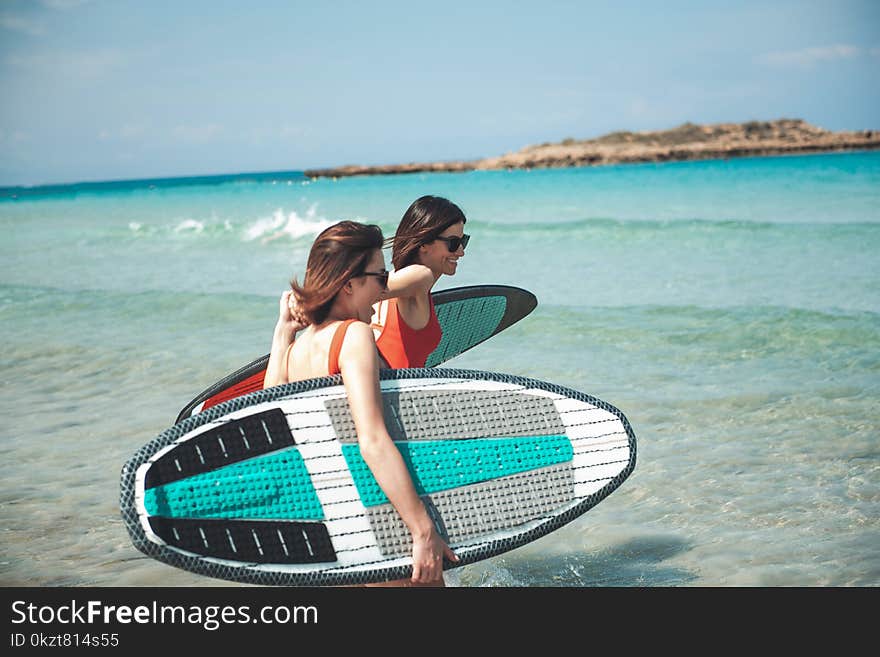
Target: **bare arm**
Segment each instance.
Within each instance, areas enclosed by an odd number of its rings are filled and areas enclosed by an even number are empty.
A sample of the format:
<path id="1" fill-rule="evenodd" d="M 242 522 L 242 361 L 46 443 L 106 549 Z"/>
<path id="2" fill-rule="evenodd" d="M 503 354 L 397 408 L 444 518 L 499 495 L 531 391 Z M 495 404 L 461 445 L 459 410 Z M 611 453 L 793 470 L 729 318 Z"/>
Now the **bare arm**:
<path id="1" fill-rule="evenodd" d="M 361 322 L 355 322 L 349 328 L 342 346 L 339 363 L 357 434 L 361 454 L 380 487 L 403 520 L 413 537 L 413 582 L 425 584 L 442 578 L 442 563 L 444 555 L 453 561 L 459 560 L 439 535 L 415 489 L 411 476 L 401 455 L 391 439 L 384 422 L 378 376 L 378 356 L 370 327 Z"/>
<path id="2" fill-rule="evenodd" d="M 417 296 L 428 294 L 436 281 L 430 268 L 420 264 L 414 264 L 390 273 L 387 289 L 382 298 L 392 298 Z"/>
<path id="3" fill-rule="evenodd" d="M 420 264 L 414 264 L 403 268 L 390 274 L 388 284 L 378 303 L 374 305 L 374 312 L 373 323 L 383 327 L 387 320 L 387 308 L 386 299 L 397 298 L 398 309 L 408 325 L 415 327 L 425 326 L 430 319 L 429 299 L 431 290 L 436 280 L 430 268 Z"/>
<path id="4" fill-rule="evenodd" d="M 264 380 L 263 387 L 266 388 L 288 382 L 282 379 L 283 361 L 288 347 L 294 340 L 296 332 L 305 326 L 294 317 L 290 307 L 292 300 L 292 291 L 286 291 L 281 296 L 279 303 L 279 317 L 274 330 L 271 349 Z"/>

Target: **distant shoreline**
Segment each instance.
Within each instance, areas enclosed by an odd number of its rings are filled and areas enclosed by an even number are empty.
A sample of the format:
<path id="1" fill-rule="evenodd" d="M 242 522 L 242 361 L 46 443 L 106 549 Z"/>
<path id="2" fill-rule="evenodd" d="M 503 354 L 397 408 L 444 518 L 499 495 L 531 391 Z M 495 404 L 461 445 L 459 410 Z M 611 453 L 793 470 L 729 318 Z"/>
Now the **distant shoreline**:
<path id="1" fill-rule="evenodd" d="M 800 119 L 779 119 L 774 121 L 755 121 L 739 124 L 698 125 L 687 123 L 670 130 L 650 132 L 616 132 L 591 140 L 567 139 L 561 142 L 529 146 L 515 152 L 496 157 L 473 160 L 365 166 L 353 165 L 305 170 L 304 174 L 311 178 L 435 172 L 461 172 L 477 170 L 552 168 L 606 165 L 610 164 L 664 162 L 719 159 L 880 149 L 880 130 L 833 132 L 811 125 Z"/>

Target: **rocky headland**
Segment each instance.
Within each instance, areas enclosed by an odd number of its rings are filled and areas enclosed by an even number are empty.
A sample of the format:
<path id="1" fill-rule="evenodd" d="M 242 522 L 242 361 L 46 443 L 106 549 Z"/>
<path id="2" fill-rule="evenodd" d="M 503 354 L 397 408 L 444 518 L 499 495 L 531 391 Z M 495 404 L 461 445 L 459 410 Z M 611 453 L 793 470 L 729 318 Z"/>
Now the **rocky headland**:
<path id="1" fill-rule="evenodd" d="M 661 162 L 856 150 L 880 149 L 880 130 L 833 132 L 812 125 L 800 119 L 781 119 L 772 121 L 752 121 L 740 124 L 695 125 L 690 122 L 666 131 L 640 132 L 618 131 L 590 140 L 565 139 L 561 142 L 529 146 L 512 153 L 478 160 L 370 166 L 352 165 L 304 171 L 309 177 L 330 177 L 427 172 L 454 172 L 497 169 L 523 169 L 603 165 L 607 164 Z"/>

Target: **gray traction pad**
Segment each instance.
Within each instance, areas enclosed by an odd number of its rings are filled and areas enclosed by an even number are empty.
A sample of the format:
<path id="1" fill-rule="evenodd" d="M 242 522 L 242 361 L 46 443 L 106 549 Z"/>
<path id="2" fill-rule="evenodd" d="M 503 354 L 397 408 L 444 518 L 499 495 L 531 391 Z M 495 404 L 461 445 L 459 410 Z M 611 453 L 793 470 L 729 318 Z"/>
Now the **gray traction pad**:
<path id="1" fill-rule="evenodd" d="M 565 435 L 566 429 L 551 399 L 526 393 L 511 395 L 510 391 L 454 391 L 418 391 L 383 394 L 383 413 L 389 433 L 393 441 L 444 440 L 545 435 Z M 357 437 L 347 398 L 325 401 L 336 435 L 342 443 L 357 443 Z M 423 405 L 421 412 L 416 410 L 416 403 L 428 399 L 435 400 L 426 413 Z M 450 428 L 447 416 L 458 420 L 458 426 Z"/>
<path id="2" fill-rule="evenodd" d="M 570 462 L 446 491 L 431 493 L 430 498 L 442 518 L 443 527 L 450 543 L 467 544 L 470 539 L 515 527 L 547 516 L 574 501 L 573 471 Z M 400 517 L 390 504 L 368 509 L 368 515 L 381 552 L 387 556 L 408 556 L 412 548 L 411 535 Z"/>

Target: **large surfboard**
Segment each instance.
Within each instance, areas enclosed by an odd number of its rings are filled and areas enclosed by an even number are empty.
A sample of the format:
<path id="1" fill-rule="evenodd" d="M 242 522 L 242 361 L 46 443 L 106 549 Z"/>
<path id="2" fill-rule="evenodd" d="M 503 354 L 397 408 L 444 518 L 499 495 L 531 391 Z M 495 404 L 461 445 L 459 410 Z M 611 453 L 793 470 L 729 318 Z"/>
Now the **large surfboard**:
<path id="1" fill-rule="evenodd" d="M 134 546 L 154 559 L 196 573 L 232 581 L 277 585 L 344 585 L 411 577 L 411 536 L 361 457 L 340 375 L 278 386 L 229 400 L 171 427 L 135 453 L 122 469 L 120 509 Z M 617 408 L 592 396 L 554 384 L 504 374 L 448 369 L 382 370 L 380 380 L 386 425 L 438 530 L 465 565 L 503 553 L 546 535 L 578 517 L 614 491 L 635 468 L 636 440 L 628 420 Z"/>
<path id="2" fill-rule="evenodd" d="M 433 293 L 432 297 L 442 332 L 441 342 L 427 359 L 426 367 L 435 367 L 468 350 L 502 331 L 526 316 L 537 306 L 537 298 L 531 293 L 518 287 L 498 285 L 481 285 L 454 288 Z M 224 401 L 261 389 L 269 354 L 255 360 L 223 378 L 203 391 L 184 407 L 177 416 L 176 422 Z"/>

